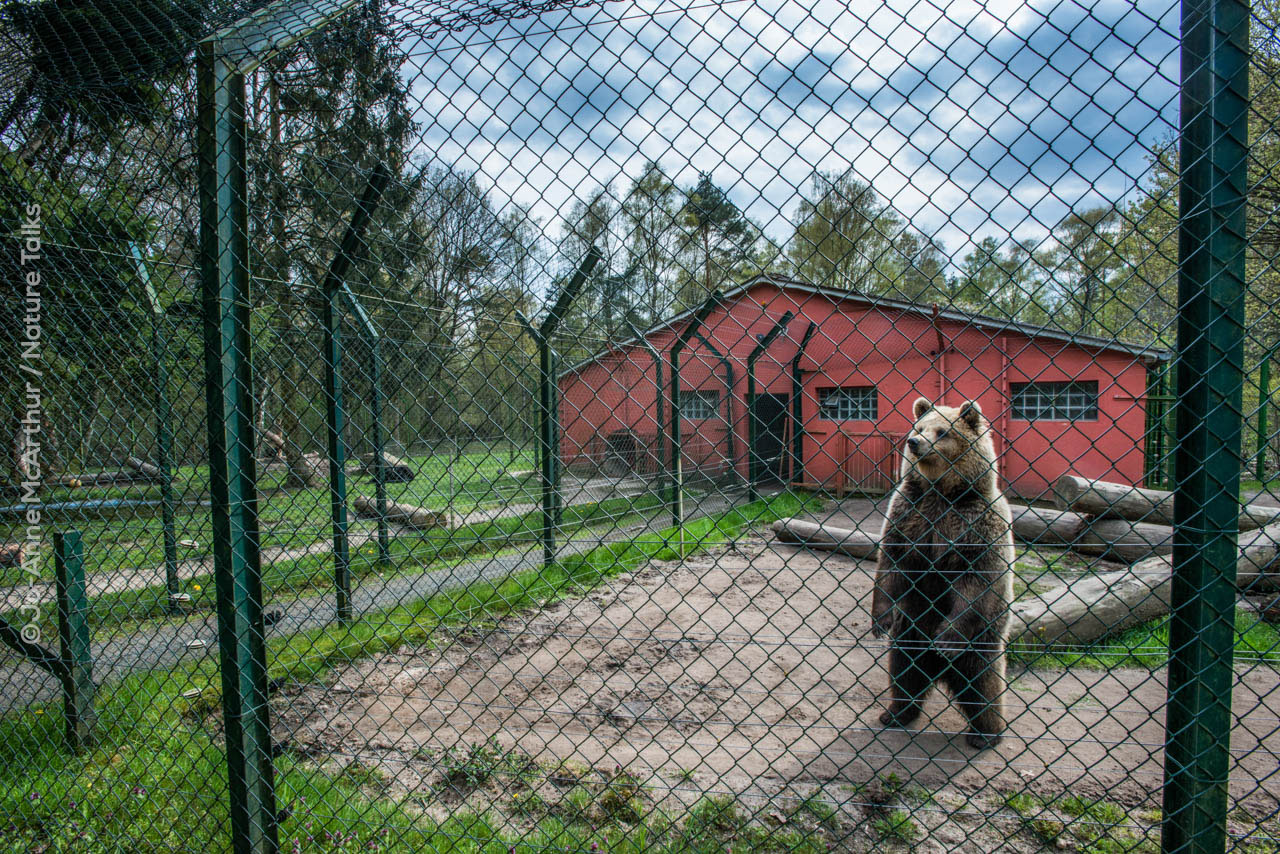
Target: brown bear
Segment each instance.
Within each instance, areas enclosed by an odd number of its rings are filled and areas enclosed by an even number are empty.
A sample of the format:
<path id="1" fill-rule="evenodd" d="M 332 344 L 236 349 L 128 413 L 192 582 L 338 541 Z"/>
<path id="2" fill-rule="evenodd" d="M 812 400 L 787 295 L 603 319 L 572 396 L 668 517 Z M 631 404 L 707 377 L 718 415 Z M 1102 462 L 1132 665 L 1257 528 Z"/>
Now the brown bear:
<path id="1" fill-rule="evenodd" d="M 990 429 L 977 402 L 970 401 L 957 408 L 937 405 L 921 397 L 913 405 L 915 424 L 905 444 L 899 482 L 891 496 L 880 545 L 872 608 L 873 634 L 890 638 L 889 667 L 891 699 L 879 722 L 887 726 L 909 726 L 920 714 L 927 694 L 936 681 L 945 683 L 969 723 L 966 740 L 979 750 L 997 744 L 1005 728 L 1002 697 L 1005 686 L 1005 649 L 1014 555 L 1009 506 L 997 486 L 996 460 Z"/>

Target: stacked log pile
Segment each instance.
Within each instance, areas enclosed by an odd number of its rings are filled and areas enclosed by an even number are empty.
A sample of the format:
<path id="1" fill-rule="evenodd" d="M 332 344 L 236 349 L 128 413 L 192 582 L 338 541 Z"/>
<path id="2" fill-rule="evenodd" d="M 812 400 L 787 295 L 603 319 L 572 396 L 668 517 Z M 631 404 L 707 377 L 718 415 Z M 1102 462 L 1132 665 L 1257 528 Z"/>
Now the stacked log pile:
<path id="1" fill-rule="evenodd" d="M 1014 537 L 1022 543 L 1068 549 L 1086 555 L 1130 564 L 1124 568 L 1093 573 L 1058 583 L 1044 592 L 1030 593 L 1012 606 L 1010 641 L 1043 644 L 1084 644 L 1169 613 L 1173 542 L 1173 494 L 1066 475 L 1055 484 L 1055 509 L 1012 505 Z M 1240 514 L 1236 582 L 1242 594 L 1280 592 L 1280 507 L 1243 505 Z M 874 557 L 880 531 L 842 529 L 795 519 L 776 521 L 772 527 L 779 540 L 865 559 Z"/>

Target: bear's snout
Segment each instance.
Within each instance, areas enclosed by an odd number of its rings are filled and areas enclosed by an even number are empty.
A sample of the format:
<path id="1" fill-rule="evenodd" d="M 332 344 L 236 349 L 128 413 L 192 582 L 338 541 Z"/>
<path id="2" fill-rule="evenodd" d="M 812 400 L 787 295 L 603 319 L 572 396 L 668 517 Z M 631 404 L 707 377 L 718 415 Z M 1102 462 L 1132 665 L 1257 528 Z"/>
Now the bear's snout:
<path id="1" fill-rule="evenodd" d="M 910 451 L 914 455 L 919 456 L 924 448 L 924 441 L 918 437 L 913 436 L 907 439 L 907 445 Z"/>

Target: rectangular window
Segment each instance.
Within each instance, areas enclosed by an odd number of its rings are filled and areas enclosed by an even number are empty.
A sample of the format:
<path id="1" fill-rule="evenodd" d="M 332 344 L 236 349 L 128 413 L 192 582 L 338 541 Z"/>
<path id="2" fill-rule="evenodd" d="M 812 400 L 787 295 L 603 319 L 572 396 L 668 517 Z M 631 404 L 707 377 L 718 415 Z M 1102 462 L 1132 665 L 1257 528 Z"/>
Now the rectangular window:
<path id="1" fill-rule="evenodd" d="M 819 389 L 819 413 L 821 418 L 827 420 L 855 420 L 874 421 L 878 420 L 878 395 L 876 387 L 872 386 L 847 387 Z"/>
<path id="2" fill-rule="evenodd" d="M 1098 381 L 1072 381 L 1068 382 L 1043 382 L 1015 383 L 1011 384 L 1012 400 L 1012 417 L 1017 420 L 1086 421 L 1098 420 Z"/>
<path id="3" fill-rule="evenodd" d="M 680 395 L 680 404 L 681 418 L 689 420 L 695 420 L 716 418 L 719 414 L 720 400 L 719 392 L 712 390 L 708 391 L 700 390 L 681 390 Z"/>

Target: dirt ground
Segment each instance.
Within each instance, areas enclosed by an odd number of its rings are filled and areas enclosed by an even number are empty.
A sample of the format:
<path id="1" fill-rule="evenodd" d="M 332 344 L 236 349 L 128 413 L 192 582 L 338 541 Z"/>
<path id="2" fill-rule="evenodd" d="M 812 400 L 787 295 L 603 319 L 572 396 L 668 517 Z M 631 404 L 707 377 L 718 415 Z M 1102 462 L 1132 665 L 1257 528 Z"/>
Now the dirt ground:
<path id="1" fill-rule="evenodd" d="M 1007 793 L 1025 791 L 1044 801 L 1066 794 L 1115 802 L 1136 814 L 1159 807 L 1165 695 L 1163 671 L 1010 670 L 1008 735 L 997 748 L 977 753 L 963 742 L 963 721 L 942 691 L 933 692 L 921 723 L 909 731 L 879 727 L 887 685 L 884 643 L 868 633 L 873 564 L 836 555 L 819 554 L 753 538 L 682 562 L 652 563 L 578 598 L 355 664 L 323 685 L 291 689 L 277 700 L 277 735 L 311 757 L 346 756 L 377 766 L 405 792 L 428 792 L 440 779 L 431 758 L 459 745 L 496 744 L 550 766 L 568 761 L 590 768 L 622 767 L 656 789 L 685 800 L 709 791 L 727 791 L 758 804 L 787 793 L 819 791 L 834 802 L 857 808 L 869 785 L 886 780 L 926 796 L 916 813 L 923 835 L 910 850 L 1038 851 L 1041 843 L 1005 804 Z M 1271 816 L 1280 802 L 1280 679 L 1270 666 L 1240 667 L 1233 703 L 1237 724 L 1232 740 L 1231 794 L 1238 833 L 1253 834 L 1248 815 Z M 839 848 L 876 850 L 874 839 L 855 845 L 850 835 Z"/>

